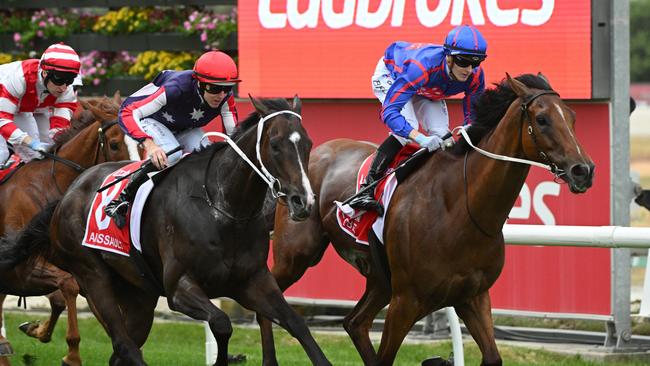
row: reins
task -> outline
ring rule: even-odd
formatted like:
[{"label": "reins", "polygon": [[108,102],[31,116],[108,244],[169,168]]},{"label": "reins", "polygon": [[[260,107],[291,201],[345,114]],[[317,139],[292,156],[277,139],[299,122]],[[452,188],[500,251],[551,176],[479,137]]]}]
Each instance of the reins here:
[{"label": "reins", "polygon": [[[543,95],[560,95],[556,92],[551,90],[543,90],[531,95],[521,103],[521,117],[520,132],[523,128],[524,119],[527,123],[527,132],[530,136],[540,157],[550,164],[546,164],[526,159],[523,159],[496,154],[482,149],[474,145],[467,133],[465,126],[456,127],[452,132],[463,137],[469,146],[481,154],[490,158],[497,160],[519,163],[539,167],[547,170],[551,172],[558,178],[565,173],[554,164],[550,162],[547,155],[539,148],[530,117],[528,113],[528,108],[534,100]],[[467,172],[467,164],[469,152],[465,152],[463,171],[465,194],[466,209],[472,222],[480,232],[489,237],[493,237],[497,234],[492,235],[482,228],[472,214],[469,204],[468,177]],[[523,139],[523,133],[519,133],[520,139]],[[520,143],[523,150],[523,142]]]},{"label": "reins", "polygon": [[[78,173],[82,173],[87,169],[76,163],[68,159],[63,158],[57,155],[58,149],[54,153],[44,152],[40,152],[44,157],[52,159],[52,164],[51,173],[54,178],[55,185],[60,194],[64,193],[60,188],[56,180],[56,174],[55,167],[56,161],[73,169]],[[106,148],[106,140],[105,131],[118,123],[117,119],[102,123],[98,130],[98,141],[93,160],[94,164],[97,164],[100,151],[102,151],[104,155],[105,161],[109,161],[109,154]]]},{"label": "reins", "polygon": [[[242,158],[264,182],[271,190],[273,197],[277,199],[286,196],[285,192],[281,192],[282,187],[279,180],[270,173],[266,168],[262,160],[260,148],[263,128],[265,122],[278,115],[283,114],[291,114],[302,120],[301,115],[290,110],[284,110],[275,112],[261,118],[257,124],[256,143],[256,157],[260,167],[259,169],[248,157],[235,142],[230,136],[219,132],[209,132],[204,134],[202,139],[213,136],[220,137],[231,146],[238,156]],[[237,218],[226,211],[218,207],[207,189],[208,175],[209,168],[217,150],[214,150],[208,161],[208,165],[205,170],[203,187],[204,197],[208,205],[226,216],[233,221],[248,221],[262,215],[262,209],[254,215],[243,218]]]}]

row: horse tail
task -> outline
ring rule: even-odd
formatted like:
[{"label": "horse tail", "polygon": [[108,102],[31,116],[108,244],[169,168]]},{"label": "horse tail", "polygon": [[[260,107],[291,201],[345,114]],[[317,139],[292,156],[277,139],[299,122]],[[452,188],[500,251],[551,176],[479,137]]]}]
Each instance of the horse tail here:
[{"label": "horse tail", "polygon": [[49,225],[58,202],[58,200],[49,204],[31,220],[23,230],[16,233],[3,236],[0,240],[0,270],[7,270],[28,259],[33,259],[45,253],[50,247]]}]

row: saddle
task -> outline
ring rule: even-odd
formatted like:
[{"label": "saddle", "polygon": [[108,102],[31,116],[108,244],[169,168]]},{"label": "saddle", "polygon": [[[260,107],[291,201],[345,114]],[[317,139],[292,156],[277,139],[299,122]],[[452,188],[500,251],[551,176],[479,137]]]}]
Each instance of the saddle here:
[{"label": "saddle", "polygon": [[5,164],[0,168],[0,185],[4,183],[10,179],[17,170],[25,164],[20,158],[17,154],[12,154],[9,158]]}]

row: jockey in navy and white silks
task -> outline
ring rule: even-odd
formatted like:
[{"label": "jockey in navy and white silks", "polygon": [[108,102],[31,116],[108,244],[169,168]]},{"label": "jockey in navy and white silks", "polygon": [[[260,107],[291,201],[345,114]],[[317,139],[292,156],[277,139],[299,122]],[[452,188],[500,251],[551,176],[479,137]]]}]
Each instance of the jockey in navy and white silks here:
[{"label": "jockey in navy and white silks", "polygon": [[[373,92],[382,103],[381,119],[391,130],[390,136],[379,147],[363,186],[370,184],[381,177],[400,149],[410,140],[431,151],[438,149],[449,129],[449,118],[444,98],[463,93],[464,124],[471,124],[473,119],[471,108],[472,103],[485,89],[484,73],[479,64],[487,57],[487,43],[479,31],[473,26],[463,25],[455,28],[447,34],[444,46],[403,42],[395,42],[387,48],[383,57],[379,60],[372,78]],[[383,206],[373,198],[374,190],[367,190],[365,194],[361,194],[349,203],[352,208],[365,210],[372,209],[383,215]],[[421,125],[424,133],[417,131]]]},{"label": "jockey in navy and white silks", "polygon": [[225,133],[231,134],[237,123],[237,116],[232,88],[239,81],[237,68],[231,57],[221,51],[209,51],[200,56],[192,70],[182,71],[164,71],[158,74],[152,82],[130,96],[123,102],[118,115],[119,123],[125,133],[143,145],[153,164],[148,168],[133,175],[130,182],[120,196],[106,207],[106,213],[115,219],[118,226],[124,226],[128,204],[134,197],[138,187],[148,179],[147,173],[176,163],[182,155],[182,151],[168,156],[164,153],[182,145],[184,152],[191,152],[201,147],[203,132],[201,128],[220,115],[222,119]]},{"label": "jockey in navy and white silks", "polygon": [[[41,156],[33,150],[47,150],[47,145],[43,143],[61,130],[69,127],[71,118],[76,106],[76,96],[71,85],[79,73],[80,61],[76,52],[69,46],[59,43],[47,48],[40,59],[31,59],[0,65],[0,136],[0,165],[6,161],[9,153],[6,142],[11,143],[22,159],[27,161]],[[35,114],[40,118],[35,118]]]}]

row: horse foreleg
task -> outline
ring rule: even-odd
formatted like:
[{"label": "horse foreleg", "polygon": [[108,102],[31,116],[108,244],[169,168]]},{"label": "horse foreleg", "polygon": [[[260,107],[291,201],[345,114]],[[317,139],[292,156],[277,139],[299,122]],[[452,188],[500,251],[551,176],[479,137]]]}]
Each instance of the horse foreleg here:
[{"label": "horse foreleg", "polygon": [[303,319],[299,316],[294,311],[285,300],[272,275],[266,269],[262,269],[256,276],[251,277],[248,283],[243,286],[236,299],[240,304],[277,323],[284,328],[294,337],[300,342],[304,350],[314,365],[331,365],[318,345],[313,338]]},{"label": "horse foreleg", "polygon": [[43,343],[47,343],[51,341],[51,337],[55,326],[61,314],[66,307],[64,297],[59,290],[47,295],[51,308],[50,318],[44,322],[34,321],[22,323],[19,327],[19,329],[29,336],[37,339]]},{"label": "horse foreleg", "polygon": [[457,313],[478,345],[482,354],[482,366],[501,366],[502,362],[495,340],[493,324],[491,314],[491,301],[487,291],[469,300],[464,304],[455,306]]},{"label": "horse foreleg", "polygon": [[[63,359],[63,365],[76,366],[82,366],[79,348],[80,338],[78,324],[76,302],[79,292],[79,286],[72,276],[68,274],[68,276],[62,279],[59,284],[60,292],[64,300],[67,307],[67,321],[66,340],[68,347],[68,353]],[[51,295],[50,296],[57,294],[58,291]],[[52,328],[55,326],[52,323]]]},{"label": "horse foreleg", "polygon": [[374,281],[368,279],[366,282],[366,288],[362,297],[351,312],[347,315],[343,321],[343,326],[351,338],[355,346],[365,365],[375,365],[378,361],[376,352],[370,340],[369,333],[373,321],[378,313],[390,300],[390,294],[382,290],[383,288],[375,285]]},{"label": "horse foreleg", "polygon": [[420,317],[425,315],[421,310],[417,297],[409,292],[402,292],[400,293],[393,293],[386,316],[384,328],[378,353],[379,362],[376,365],[385,366],[392,365],[399,349],[404,339],[415,323]]},{"label": "horse foreleg", "polygon": [[139,348],[129,336],[125,324],[125,320],[120,309],[118,300],[113,287],[113,278],[105,264],[98,260],[89,260],[85,258],[75,258],[73,263],[79,267],[74,272],[76,277],[79,281],[79,286],[84,289],[85,296],[92,304],[91,308],[105,329],[112,341],[113,353],[109,365],[129,364],[135,366],[146,366]]},{"label": "horse foreleg", "polygon": [[[0,335],[0,366],[10,366],[8,358],[2,356],[11,355],[14,353],[11,345],[1,332]],[[6,295],[4,294],[0,294],[0,329],[2,329],[4,323],[3,314],[3,305]]]},{"label": "horse foreleg", "polygon": [[182,275],[178,281],[177,285],[173,292],[168,294],[168,302],[170,309],[180,312],[189,316],[193,319],[207,321],[218,345],[218,354],[215,366],[226,366],[228,363],[228,344],[233,330],[230,320],[226,314],[215,306],[200,287],[188,275]]}]

